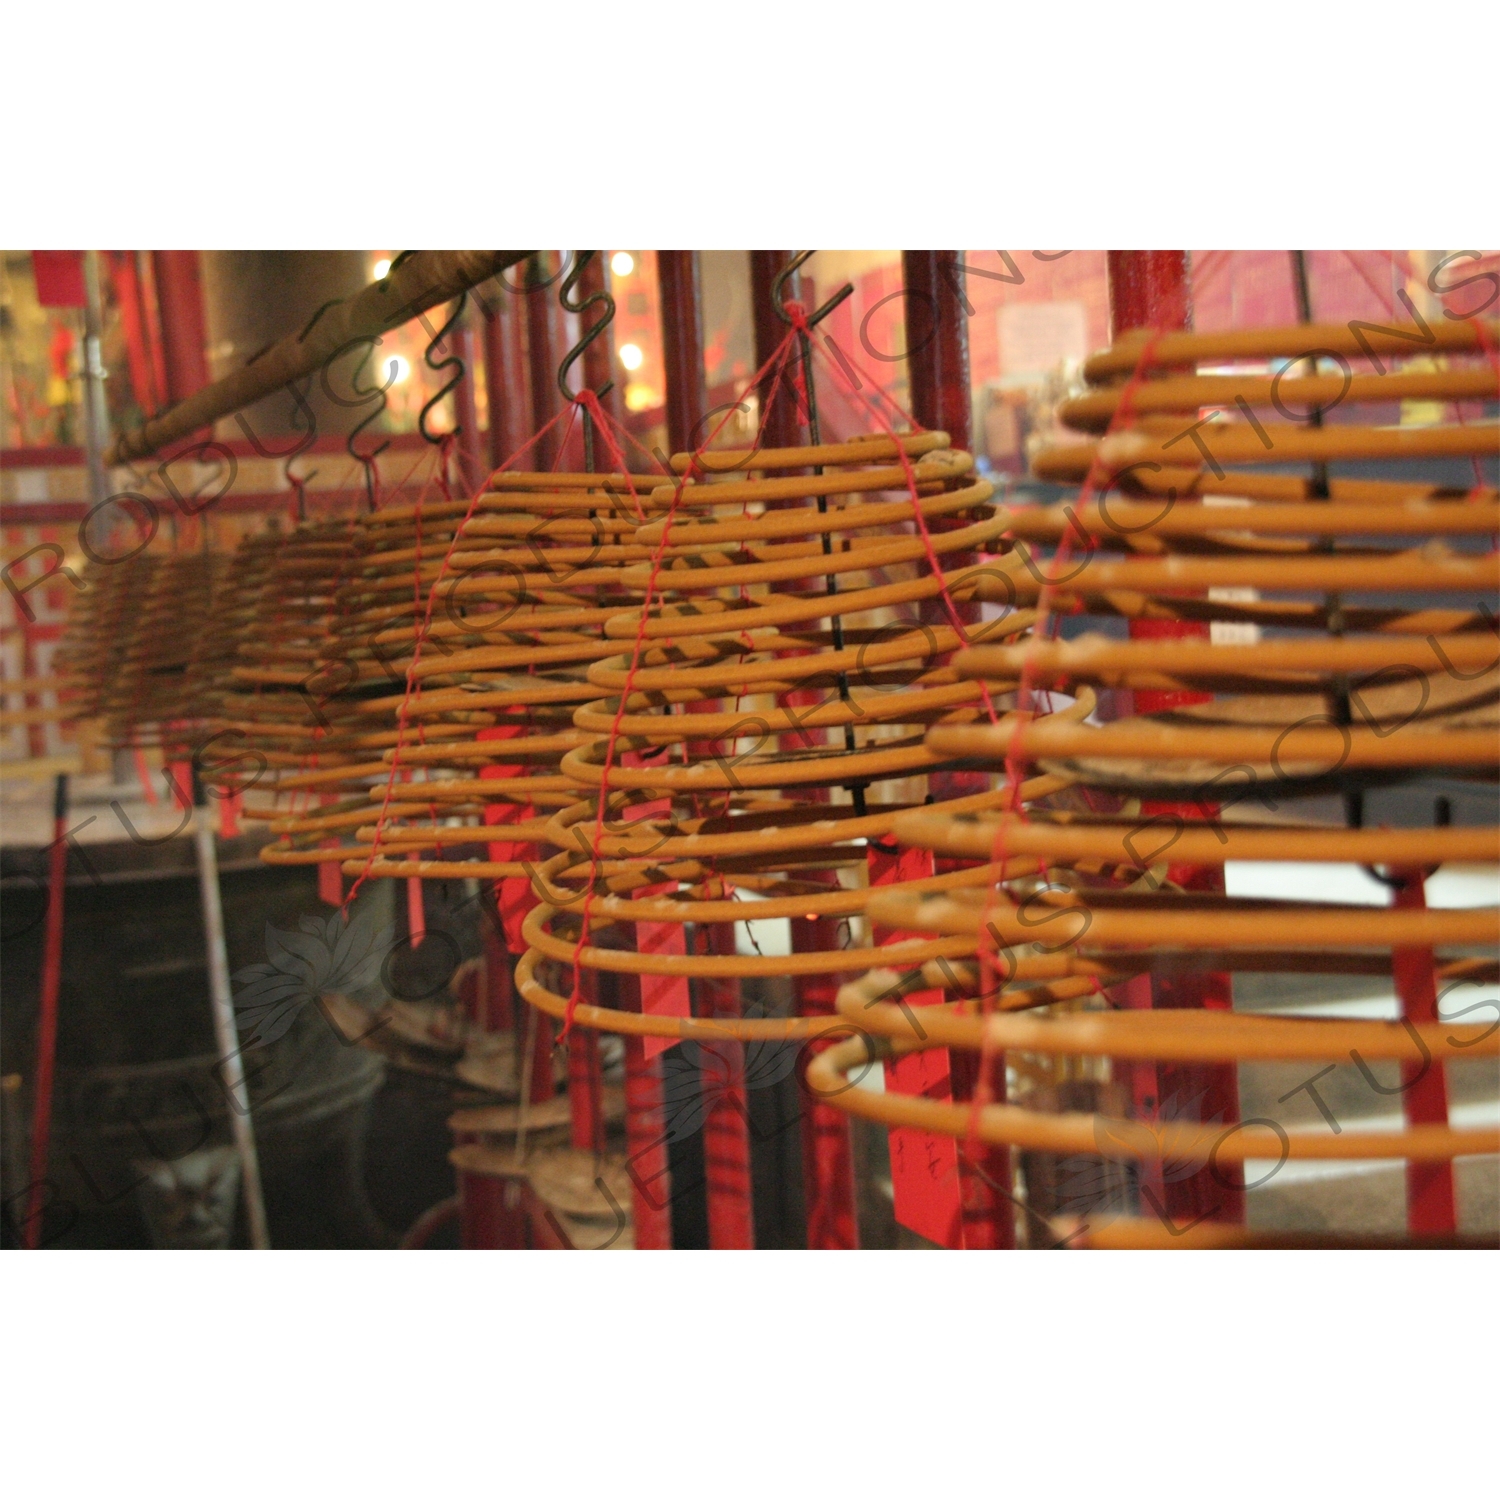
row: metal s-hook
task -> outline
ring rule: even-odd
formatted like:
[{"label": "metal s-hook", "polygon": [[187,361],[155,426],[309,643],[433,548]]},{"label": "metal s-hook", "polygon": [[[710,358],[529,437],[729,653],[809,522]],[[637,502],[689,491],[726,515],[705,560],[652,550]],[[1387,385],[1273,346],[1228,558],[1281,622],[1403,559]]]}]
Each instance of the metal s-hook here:
[{"label": "metal s-hook", "polygon": [[[559,367],[557,383],[565,401],[571,405],[580,398],[569,387],[568,374],[592,343],[605,335],[616,314],[616,300],[603,288],[580,300],[575,298],[575,291],[588,265],[601,252],[591,250],[576,252],[573,265],[559,289],[559,303],[565,311],[578,315],[582,332],[580,338],[566,353]],[[593,418],[586,407],[583,413],[584,468],[587,473],[594,470],[594,447]],[[590,326],[585,326],[585,313],[595,305],[604,307],[603,315]],[[613,378],[608,378],[593,393],[596,399],[605,396],[614,386]]]},{"label": "metal s-hook", "polygon": [[[771,298],[775,312],[782,321],[790,325],[793,320],[786,310],[783,298],[783,292],[787,280],[807,262],[815,252],[803,251],[794,256],[773,279]],[[806,323],[809,328],[814,327],[854,293],[853,283],[849,283],[821,307],[807,316]]]},{"label": "metal s-hook", "polygon": [[310,373],[302,383],[290,382],[286,388],[293,398],[294,406],[292,421],[294,428],[303,427],[306,434],[291,449],[279,452],[268,449],[260,440],[242,413],[236,414],[235,420],[255,453],[263,459],[281,459],[282,483],[296,491],[296,519],[300,522],[306,519],[305,485],[318,471],[304,478],[293,476],[291,466],[294,460],[315,444],[317,437],[317,423],[315,415],[307,400],[313,378]]},{"label": "metal s-hook", "polygon": [[[457,374],[440,388],[423,406],[419,415],[419,429],[424,440],[431,444],[440,444],[447,435],[441,434],[435,435],[428,430],[427,421],[429,412],[462,381],[466,372],[463,360],[455,354],[441,361],[433,360],[434,351],[461,318],[467,304],[467,291],[459,294],[453,313],[429,342],[424,353],[424,362],[435,372],[457,367]],[[462,430],[456,422],[451,434],[455,436]]]},{"label": "metal s-hook", "polygon": [[[582,328],[584,313],[593,306],[603,304],[605,308],[604,316],[584,331],[578,341],[565,355],[559,368],[557,382],[564,399],[570,403],[578,398],[569,387],[567,377],[572,367],[583,355],[588,346],[605,334],[616,313],[616,300],[605,290],[597,291],[580,301],[574,299],[573,294],[587,265],[600,252],[592,250],[578,252],[574,265],[564,280],[559,292],[559,302],[565,311],[579,315]],[[593,394],[601,398],[613,388],[614,380],[608,379]]]},{"label": "metal s-hook", "polygon": [[358,377],[365,367],[378,339],[367,342],[364,352],[351,375],[350,384],[352,390],[361,397],[379,396],[378,403],[371,411],[349,434],[346,440],[346,450],[352,458],[363,466],[369,509],[375,511],[375,461],[390,445],[390,439],[386,440],[368,454],[359,453],[354,441],[362,431],[384,413],[388,404],[387,392],[394,379],[394,368],[385,385],[375,387],[368,391],[362,391],[358,384]]},{"label": "metal s-hook", "polygon": [[[292,421],[294,428],[302,427],[306,434],[292,449],[278,452],[268,449],[260,440],[242,413],[236,413],[235,420],[255,453],[263,459],[284,459],[288,464],[315,443],[317,436],[317,424],[315,415],[307,400],[313,379],[310,374],[305,378],[301,391],[296,381],[290,382],[286,388],[293,398],[294,406]],[[302,420],[298,420],[299,412]]]}]

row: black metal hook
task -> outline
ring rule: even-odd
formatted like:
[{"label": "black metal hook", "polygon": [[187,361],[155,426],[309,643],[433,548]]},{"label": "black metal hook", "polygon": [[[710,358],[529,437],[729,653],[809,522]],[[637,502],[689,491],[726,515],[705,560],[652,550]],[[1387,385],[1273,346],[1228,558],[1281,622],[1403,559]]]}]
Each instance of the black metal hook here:
[{"label": "black metal hook", "polygon": [[[419,415],[419,431],[426,442],[436,445],[442,442],[444,435],[434,435],[427,428],[428,413],[462,381],[466,372],[464,361],[455,354],[436,362],[433,357],[434,351],[462,316],[467,304],[467,291],[459,294],[453,313],[429,342],[424,353],[424,362],[435,372],[457,367],[457,374],[437,391],[423,406]],[[456,436],[461,429],[456,422],[451,434]]]},{"label": "black metal hook", "polygon": [[[315,443],[317,436],[316,417],[307,401],[313,377],[308,374],[300,391],[295,380],[286,386],[293,399],[294,405],[292,420],[293,428],[302,427],[306,435],[290,450],[274,451],[267,448],[260,440],[242,413],[236,413],[235,420],[255,453],[263,459],[284,459],[288,464]],[[302,420],[298,420],[299,412]]]},{"label": "black metal hook", "polygon": [[379,279],[376,284],[383,296],[388,290],[391,278],[404,262],[417,253],[413,250],[407,250],[399,253],[391,260],[385,277]]},{"label": "black metal hook", "polygon": [[325,313],[331,308],[340,304],[347,299],[341,298],[335,298],[325,302],[314,312],[308,322],[298,336],[298,343],[304,342]]},{"label": "black metal hook", "polygon": [[375,461],[390,445],[389,437],[368,454],[360,454],[354,441],[361,432],[384,413],[388,404],[387,392],[394,379],[394,370],[385,384],[366,391],[359,387],[358,378],[368,362],[377,340],[371,340],[351,374],[350,387],[360,397],[378,396],[378,402],[369,413],[348,435],[346,442],[346,452],[364,468],[368,505],[374,511],[374,479]]},{"label": "black metal hook", "polygon": [[[572,367],[583,355],[588,346],[606,333],[616,314],[616,301],[607,291],[601,290],[580,301],[574,300],[573,293],[587,265],[599,251],[578,251],[574,266],[562,283],[559,293],[559,301],[564,310],[579,315],[583,327],[583,314],[593,306],[603,304],[606,310],[603,316],[583,333],[579,340],[565,355],[558,371],[558,386],[566,401],[571,402],[577,398],[568,386],[567,375]],[[609,379],[593,393],[601,398],[613,388],[614,380]]]},{"label": "black metal hook", "polygon": [[[783,298],[783,291],[787,280],[807,262],[815,252],[803,251],[794,256],[773,279],[771,300],[775,311],[782,321],[790,325],[793,320],[786,310]],[[807,316],[806,323],[809,328],[816,326],[855,291],[853,283],[848,283],[821,307]]]}]

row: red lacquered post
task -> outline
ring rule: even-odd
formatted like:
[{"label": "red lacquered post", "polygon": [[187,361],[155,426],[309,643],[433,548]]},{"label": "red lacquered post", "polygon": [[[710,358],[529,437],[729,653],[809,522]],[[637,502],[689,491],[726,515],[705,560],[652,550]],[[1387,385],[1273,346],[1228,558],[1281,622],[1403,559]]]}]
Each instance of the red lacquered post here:
[{"label": "red lacquered post", "polygon": [[206,349],[206,330],[199,253],[192,250],[153,251],[153,265],[167,382],[168,401],[178,403],[210,383]]},{"label": "red lacquered post", "polygon": [[[842,1035],[836,1032],[831,1041],[805,1043],[798,1061],[798,1080],[802,1109],[802,1142],[804,1194],[808,1249],[859,1249],[850,1116],[810,1092],[805,1081],[806,1062]],[[834,1015],[838,976],[815,974],[794,977],[797,1014],[801,1016]],[[832,951],[839,947],[836,919],[792,919],[793,949],[797,952]]]},{"label": "red lacquered post", "polygon": [[[736,1041],[700,1043],[701,1084],[706,1104],[703,1132],[708,1227],[710,1249],[755,1249],[748,1102],[743,1045]],[[698,1011],[707,1018],[736,1019],[741,1015],[739,983],[733,979],[710,978],[697,981]],[[715,923],[706,927],[706,946],[712,955],[733,956],[735,949],[735,930],[733,924]]]},{"label": "red lacquered post", "polygon": [[658,251],[657,262],[666,387],[668,442],[673,452],[688,452],[709,435],[700,428],[707,408],[698,256],[697,251]]},{"label": "red lacquered post", "polygon": [[459,1170],[457,1174],[461,1249],[528,1249],[524,1183],[520,1177],[502,1177]]},{"label": "red lacquered post", "polygon": [[[706,1105],[704,1135],[707,1212],[712,1249],[754,1248],[752,1193],[743,1046],[732,1042],[701,1044],[700,1053]],[[657,259],[666,382],[668,441],[673,453],[689,451],[709,437],[704,422],[707,405],[698,256],[696,251],[659,251]],[[737,979],[700,980],[696,986],[699,1012],[705,1016],[739,1017],[742,1003]],[[714,924],[707,928],[707,948],[716,955],[734,954],[734,925]],[[712,754],[716,746],[710,742],[689,745],[693,756]],[[718,704],[690,704],[689,711],[714,709]]]},{"label": "red lacquered post", "polygon": [[[539,430],[560,412],[563,400],[557,383],[557,370],[567,346],[562,336],[556,284],[546,252],[538,252],[528,263],[525,302],[527,325],[527,353],[533,430]],[[529,452],[524,468],[530,471],[547,471],[553,468],[561,449],[563,423],[558,425],[538,441]]]},{"label": "red lacquered post", "polygon": [[[567,1042],[568,1090],[572,1146],[578,1150],[602,1154],[605,1143],[602,1075],[597,1032],[576,1025],[569,1034]],[[598,1004],[596,971],[584,970],[581,988],[582,1003],[592,1005]]]},{"label": "red lacquered post", "polygon": [[953,447],[969,450],[972,416],[967,322],[961,301],[962,251],[903,251],[904,304],[911,414],[922,429],[947,431]]},{"label": "red lacquered post", "polygon": [[[625,1118],[628,1174],[631,1181],[634,1242],[637,1250],[667,1250],[672,1248],[671,1215],[672,1192],[660,1056],[646,1057],[644,1038],[627,1034],[624,1038],[625,1058]],[[641,1013],[639,975],[620,975],[619,980],[621,1009]]]},{"label": "red lacquered post", "polygon": [[484,330],[485,360],[489,424],[489,461],[492,468],[498,468],[522,447],[530,431],[529,420],[526,361],[522,329],[521,305],[515,295],[502,288],[497,299],[485,312]]},{"label": "red lacquered post", "polygon": [[[1109,290],[1114,338],[1134,328],[1181,329],[1191,327],[1191,292],[1187,252],[1178,250],[1108,251]],[[1156,1068],[1157,1110],[1170,1118],[1223,1122],[1226,1127],[1239,1119],[1237,1073],[1234,1064],[1170,1064]],[[1172,1219],[1189,1222],[1203,1217],[1226,1222],[1244,1222],[1243,1167],[1225,1162],[1165,1184],[1164,1210]],[[1226,974],[1207,973],[1152,977],[1153,1008],[1232,1009],[1231,978]],[[1132,620],[1128,629],[1132,639],[1210,637],[1208,625],[1193,621]],[[1139,691],[1134,694],[1134,711],[1148,713],[1211,700],[1212,694]],[[1223,869],[1171,866],[1167,878],[1193,891],[1223,892]],[[1141,809],[1145,816],[1171,813],[1190,820],[1216,816],[1217,809],[1191,804],[1145,803]]]},{"label": "red lacquered post", "polygon": [[[750,279],[755,348],[755,369],[763,369],[786,336],[790,326],[777,314],[772,297],[773,280],[793,257],[794,251],[750,251]],[[800,357],[795,348],[783,367],[775,394],[766,411],[761,442],[765,448],[791,447],[801,442],[801,427],[790,377],[796,359]],[[800,272],[792,272],[783,289],[786,299],[795,301],[800,299]],[[765,400],[772,383],[769,375],[760,400]]]},{"label": "red lacquered post", "polygon": [[476,386],[479,345],[474,332],[473,320],[476,315],[468,306],[446,342],[453,354],[463,362],[464,374],[453,392],[458,440],[460,482],[459,491],[465,498],[481,485],[488,472],[486,441],[479,425],[476,398]]},{"label": "red lacquered post", "polygon": [[[1412,1162],[1406,1166],[1408,1230],[1414,1235],[1454,1234],[1457,1229],[1453,1162]],[[1393,950],[1393,978],[1404,1018],[1415,1025],[1434,1024],[1439,1020],[1432,948],[1397,948]],[[1423,1056],[1401,1064],[1402,1098],[1407,1125],[1449,1123],[1445,1068],[1441,1060]],[[1421,870],[1397,871],[1394,904],[1397,909],[1425,910],[1425,881]]]}]

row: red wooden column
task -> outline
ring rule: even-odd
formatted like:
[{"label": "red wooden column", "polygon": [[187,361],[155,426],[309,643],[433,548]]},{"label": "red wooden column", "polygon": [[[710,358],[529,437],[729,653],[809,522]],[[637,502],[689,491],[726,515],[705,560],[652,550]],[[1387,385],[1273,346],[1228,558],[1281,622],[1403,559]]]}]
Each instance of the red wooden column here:
[{"label": "red wooden column", "polygon": [[[597,1031],[576,1025],[569,1034],[567,1044],[568,1092],[572,1147],[602,1155],[605,1148],[605,1125],[601,1063]],[[598,972],[584,968],[580,986],[582,1004],[598,1005]]]},{"label": "red wooden column", "polygon": [[[806,1042],[799,1053],[797,1073],[803,1114],[801,1132],[807,1244],[809,1249],[859,1249],[850,1116],[809,1090],[805,1076],[810,1058],[847,1034],[837,1030],[831,1040]],[[835,1002],[841,976],[829,974],[797,975],[794,980],[797,1015],[824,1016],[835,1014]],[[822,917],[811,920],[796,918],[791,921],[793,952],[836,951],[840,946],[837,919]]]},{"label": "red wooden column", "polygon": [[[1116,339],[1132,328],[1181,329],[1191,327],[1191,291],[1187,251],[1174,250],[1107,252],[1113,334]],[[1234,1064],[1172,1064],[1157,1065],[1154,1094],[1144,1073],[1134,1072],[1133,1091],[1139,1101],[1172,1118],[1223,1122],[1226,1127],[1239,1118],[1237,1074]],[[1221,1162],[1213,1168],[1165,1182],[1163,1208],[1172,1219],[1190,1221],[1204,1217],[1227,1222],[1244,1221],[1243,1167]],[[1152,1007],[1232,1009],[1231,976],[1215,972],[1151,977]],[[1131,639],[1210,637],[1206,623],[1186,621],[1131,620],[1129,630]],[[1225,884],[1221,867],[1171,866],[1167,878],[1190,890],[1222,893]],[[1134,695],[1134,711],[1148,713],[1212,699],[1211,694],[1138,690]],[[1186,818],[1216,817],[1217,809],[1195,804],[1143,803],[1142,815],[1173,814]]]},{"label": "red wooden column", "polygon": [[[904,311],[911,414],[918,427],[947,432],[954,447],[972,452],[972,397],[967,318],[962,302],[963,252],[954,250],[903,251]],[[1013,1248],[1014,1216],[1011,1200],[1012,1171],[1010,1150],[961,1144],[958,1163],[963,1248]],[[974,772],[940,772],[929,779],[933,797],[943,800],[987,790],[988,776]],[[972,1100],[979,1081],[977,1057],[955,1052],[950,1058],[949,1086],[956,1101]],[[927,625],[942,626],[952,623],[941,601],[923,601],[919,616]],[[989,1091],[997,1103],[1005,1100],[1004,1061],[998,1057],[993,1063]],[[981,619],[978,601],[955,602],[960,620],[967,626]],[[953,571],[978,561],[975,553],[944,557],[944,571]],[[934,864],[938,874],[974,862],[940,859]],[[963,520],[933,522],[934,532],[963,526]]]},{"label": "red wooden column", "polygon": [[[809,1249],[858,1249],[851,1120],[846,1113],[818,1099],[806,1086],[804,1075],[810,1056],[830,1043],[808,1043],[799,1051],[798,1072],[806,1233]],[[762,368],[785,336],[789,326],[777,313],[772,300],[773,281],[792,256],[792,251],[752,251],[750,268],[756,368]],[[795,348],[783,369],[776,397],[768,410],[762,443],[767,447],[795,446],[804,440],[802,418],[791,382],[800,354]],[[793,978],[796,1013],[800,1016],[833,1014],[838,978],[831,975],[806,975]],[[790,923],[794,953],[833,951],[840,946],[837,921],[796,919]],[[781,745],[788,750],[827,743],[828,731],[810,730],[782,737]],[[798,689],[784,696],[787,707],[808,707],[823,697],[820,689]],[[784,299],[799,300],[801,274],[793,273],[783,288]],[[828,800],[826,789],[811,789],[810,800]],[[809,593],[821,587],[809,581],[804,586]],[[789,506],[799,502],[774,502]]]},{"label": "red wooden column", "polygon": [[[523,1188],[518,1181],[460,1169],[456,1169],[460,1246],[465,1249],[525,1249],[528,1244]],[[480,921],[484,955],[483,983],[467,994],[470,1019],[483,1031],[507,1030],[512,1026],[514,1001],[510,958],[494,919]],[[464,1146],[480,1139],[474,1132],[458,1132],[455,1143]],[[480,900],[496,901],[496,888],[487,882]]]},{"label": "red wooden column", "polygon": [[[919,428],[948,432],[953,448],[972,451],[972,400],[967,319],[961,299],[963,251],[903,251],[904,311],[911,414]],[[928,624],[947,623],[949,618],[940,600],[925,601],[920,616]],[[977,622],[980,616],[978,601],[966,601],[955,605],[964,624]],[[944,559],[945,571],[953,571],[977,561],[975,554],[955,554]],[[960,529],[966,522],[962,518],[932,522],[933,531]]]},{"label": "red wooden column", "polygon": [[502,288],[498,301],[485,310],[484,345],[489,426],[489,461],[492,468],[498,468],[522,447],[532,429],[529,420],[526,356],[522,334],[522,306],[515,295]]},{"label": "red wooden column", "polygon": [[[627,1171],[632,1183],[632,1216],[636,1250],[668,1250],[672,1248],[671,1210],[672,1192],[662,1073],[659,1055],[647,1056],[644,1037],[627,1033],[624,1037],[625,1067],[625,1123],[627,1147]],[[640,975],[622,974],[618,976],[620,1008],[638,1014],[642,1011]]]},{"label": "red wooden column", "polygon": [[[1406,1163],[1408,1230],[1413,1235],[1452,1235],[1457,1229],[1453,1163],[1449,1161]],[[1393,949],[1393,978],[1404,1018],[1415,1026],[1439,1022],[1433,949],[1416,947]],[[1407,1125],[1445,1125],[1449,1122],[1445,1067],[1441,1060],[1423,1056],[1401,1065],[1401,1095]],[[1425,879],[1421,869],[1394,871],[1396,909],[1425,910]]]},{"label": "red wooden column", "polygon": [[191,250],[153,251],[153,266],[166,370],[168,400],[173,403],[180,402],[209,383],[206,330],[199,253]]},{"label": "red wooden column", "polygon": [[911,414],[924,429],[947,431],[955,448],[969,449],[972,414],[967,322],[960,299],[963,257],[962,251],[940,250],[902,252]]},{"label": "red wooden column", "polygon": [[666,410],[669,445],[673,452],[687,452],[708,435],[699,429],[707,408],[698,252],[692,251],[657,251],[657,266],[666,386]]},{"label": "red wooden column", "polygon": [[[527,264],[527,291],[525,295],[528,369],[533,431],[540,429],[562,410],[562,398],[557,382],[558,369],[567,347],[563,334],[554,268],[546,251],[537,253]],[[524,465],[526,470],[545,471],[552,469],[560,453],[563,424],[559,424],[533,446]]]},{"label": "red wooden column", "polygon": [[[778,250],[750,251],[750,276],[756,370],[763,368],[786,336],[789,327],[776,312],[771,298],[774,279],[793,256],[793,252]],[[795,396],[789,380],[797,357],[795,352],[787,360],[774,398],[765,414],[762,443],[765,448],[795,447],[801,440],[801,429]],[[783,287],[783,296],[789,300],[799,300],[801,273],[794,272]],[[769,377],[765,389],[770,390]]]},{"label": "red wooden column", "polygon": [[[702,1087],[705,1092],[704,1148],[709,1242],[712,1249],[754,1248],[750,1151],[743,1048],[738,1042],[701,1043]],[[709,436],[704,424],[707,405],[698,256],[696,251],[658,251],[657,259],[666,384],[668,440],[672,452],[690,451]],[[742,1012],[738,981],[731,978],[696,981],[697,1014],[736,1019]],[[732,956],[736,948],[733,923],[708,924],[698,940],[714,956]],[[691,744],[688,752],[696,757],[713,754],[713,743]],[[717,703],[692,704],[689,711],[713,711]]]},{"label": "red wooden column", "polygon": [[479,425],[476,398],[477,367],[479,360],[479,343],[474,330],[475,310],[467,304],[462,315],[446,341],[450,352],[463,362],[463,376],[454,390],[455,420],[458,431],[459,491],[466,499],[482,482],[488,474],[487,445]]}]

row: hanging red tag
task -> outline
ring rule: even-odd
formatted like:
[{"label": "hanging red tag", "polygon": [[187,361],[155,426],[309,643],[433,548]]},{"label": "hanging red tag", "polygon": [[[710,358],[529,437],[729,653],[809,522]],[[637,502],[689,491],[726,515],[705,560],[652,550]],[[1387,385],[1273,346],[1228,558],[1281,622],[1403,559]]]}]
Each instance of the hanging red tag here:
[{"label": "hanging red tag", "polygon": [[141,747],[133,747],[134,766],[141,785],[143,797],[148,805],[155,806],[159,804],[160,799],[152,783],[150,771],[144,754]]},{"label": "hanging red tag", "polygon": [[[888,1132],[896,1222],[944,1248],[961,1249],[962,1222],[957,1139],[900,1126]],[[947,1102],[952,1096],[948,1049],[931,1048],[884,1064],[887,1091]],[[892,885],[929,877],[933,874],[933,853],[912,848],[892,850],[872,840],[866,851],[870,886]],[[903,1004],[915,1008],[941,1003],[942,991],[934,989],[906,996]],[[882,928],[876,933],[877,946],[922,935]]]},{"label": "hanging red tag", "polygon": [[241,792],[221,796],[219,803],[220,815],[220,836],[225,839],[237,837],[241,831],[239,816],[243,798]]},{"label": "hanging red tag", "polygon": [[408,923],[411,947],[415,950],[424,941],[426,933],[425,916],[425,904],[422,879],[415,877],[407,877],[407,895]]},{"label": "hanging red tag", "polygon": [[35,251],[31,252],[38,303],[43,307],[85,307],[86,301],[83,261],[83,252],[79,250]]},{"label": "hanging red tag", "polygon": [[[331,860],[318,864],[318,893],[321,900],[330,905],[342,906],[344,898],[342,869],[340,860]],[[319,794],[319,805],[327,806],[339,800],[336,794]],[[340,841],[336,838],[321,841],[320,848],[338,848]]]}]

